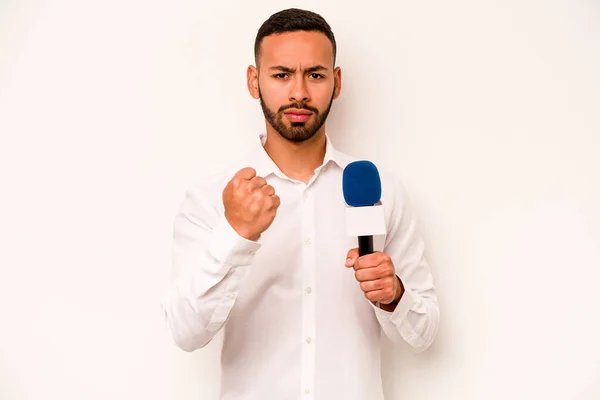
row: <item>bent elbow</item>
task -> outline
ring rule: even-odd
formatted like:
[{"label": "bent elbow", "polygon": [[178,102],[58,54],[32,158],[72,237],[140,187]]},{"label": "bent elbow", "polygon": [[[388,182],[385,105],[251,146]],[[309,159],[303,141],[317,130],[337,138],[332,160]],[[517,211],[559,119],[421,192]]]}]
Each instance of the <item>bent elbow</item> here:
[{"label": "bent elbow", "polygon": [[439,312],[437,308],[433,308],[428,319],[428,322],[425,331],[419,336],[419,340],[409,342],[414,353],[422,353],[429,349],[435,340],[439,329],[440,319]]},{"label": "bent elbow", "polygon": [[212,340],[213,336],[200,321],[195,321],[188,316],[180,314],[177,309],[170,309],[165,305],[163,308],[163,314],[168,336],[173,345],[186,352],[192,352],[204,347]]},{"label": "bent elbow", "polygon": [[211,342],[212,337],[205,332],[196,332],[186,327],[188,329],[182,329],[180,328],[176,330],[168,323],[167,324],[170,339],[175,346],[184,351],[189,353],[201,349]]}]

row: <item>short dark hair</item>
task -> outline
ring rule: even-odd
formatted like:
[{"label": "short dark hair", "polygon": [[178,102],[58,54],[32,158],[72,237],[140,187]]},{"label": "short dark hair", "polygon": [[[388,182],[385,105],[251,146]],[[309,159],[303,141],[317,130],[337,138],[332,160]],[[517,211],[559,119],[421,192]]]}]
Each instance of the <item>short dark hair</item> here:
[{"label": "short dark hair", "polygon": [[337,49],[335,38],[330,26],[324,18],[320,15],[311,11],[294,8],[284,10],[280,11],[270,16],[262,25],[259,29],[256,36],[254,48],[255,61],[257,64],[260,57],[260,48],[263,38],[275,34],[279,34],[287,32],[304,31],[314,31],[323,33],[328,37],[332,45],[334,62],[335,63]]}]

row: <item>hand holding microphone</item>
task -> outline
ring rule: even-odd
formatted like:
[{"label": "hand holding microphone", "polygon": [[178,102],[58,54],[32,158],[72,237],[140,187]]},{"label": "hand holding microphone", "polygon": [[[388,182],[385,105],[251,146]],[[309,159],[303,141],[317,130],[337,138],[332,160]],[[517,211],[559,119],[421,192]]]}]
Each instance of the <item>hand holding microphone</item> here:
[{"label": "hand holding microphone", "polygon": [[280,198],[275,194],[275,190],[272,186],[268,185],[265,179],[256,175],[256,171],[252,168],[243,168],[235,174],[225,187],[222,198],[225,210],[225,216],[232,228],[241,236],[249,240],[257,241],[262,233],[267,230],[272,223],[276,215],[280,202]]},{"label": "hand holding microphone", "polygon": [[390,255],[373,250],[373,235],[386,234],[383,206],[380,201],[382,189],[378,171],[375,165],[368,161],[357,161],[347,165],[343,173],[343,193],[345,201],[348,206],[346,214],[346,230],[348,235],[358,236],[358,248],[354,248],[348,251],[345,266],[355,268],[355,277],[368,300],[382,305],[386,305],[398,302],[404,291],[403,285],[397,276]]},{"label": "hand holding microphone", "polygon": [[398,301],[402,294],[403,290],[401,282],[396,275],[394,266],[389,255],[380,252],[376,252],[362,256],[359,256],[358,248],[354,248],[348,252],[345,266],[354,268],[355,272],[355,277],[368,300],[386,305]]}]

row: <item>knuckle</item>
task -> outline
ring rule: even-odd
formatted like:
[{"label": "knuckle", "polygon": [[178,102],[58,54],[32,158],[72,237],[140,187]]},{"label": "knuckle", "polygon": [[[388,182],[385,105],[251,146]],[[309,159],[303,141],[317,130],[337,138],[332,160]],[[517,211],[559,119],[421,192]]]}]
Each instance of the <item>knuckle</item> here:
[{"label": "knuckle", "polygon": [[252,214],[257,214],[259,211],[260,213],[260,205],[256,202],[251,202],[247,209]]},{"label": "knuckle", "polygon": [[267,210],[272,210],[277,208],[278,204],[278,202],[275,196],[269,196],[265,194],[264,193],[265,202],[265,206]]},{"label": "knuckle", "polygon": [[372,268],[376,267],[381,264],[376,256],[372,255],[371,255],[367,258],[368,264],[368,266]]},{"label": "knuckle", "polygon": [[389,266],[391,265],[391,263],[390,259],[386,256],[382,256],[378,258],[378,263],[382,265]]},{"label": "knuckle", "polygon": [[355,271],[355,279],[360,282],[362,281],[362,276],[361,272],[363,271]]},{"label": "knuckle", "polygon": [[258,188],[262,186],[264,186],[263,179],[260,177],[253,177],[250,181],[254,186]]},{"label": "knuckle", "polygon": [[381,266],[380,271],[383,277],[386,277],[390,278],[392,276],[393,270],[389,265],[385,264]]},{"label": "knuckle", "polygon": [[254,168],[250,167],[244,167],[240,172],[244,174],[255,176],[256,176],[256,170]]},{"label": "knuckle", "polygon": [[263,198],[265,198],[264,194],[260,191],[254,190],[253,191],[250,187],[249,192],[251,196],[254,200],[255,201],[260,203]]},{"label": "knuckle", "polygon": [[366,269],[368,266],[365,261],[364,258],[360,257],[359,257],[356,262],[356,268],[359,269]]}]

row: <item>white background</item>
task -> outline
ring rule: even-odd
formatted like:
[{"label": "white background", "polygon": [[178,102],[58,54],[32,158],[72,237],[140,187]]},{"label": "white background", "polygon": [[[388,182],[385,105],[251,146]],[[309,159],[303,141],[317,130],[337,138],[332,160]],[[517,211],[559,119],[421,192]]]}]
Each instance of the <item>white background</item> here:
[{"label": "white background", "polygon": [[440,297],[442,321],[438,339],[426,354],[412,355],[406,348],[386,352],[385,386],[390,399],[600,399],[600,160],[600,3],[592,0],[331,1],[160,1],[1,0],[0,11],[0,400],[45,400],[216,399],[220,337],[200,352],[189,354],[174,348],[166,335],[160,305],[171,268],[170,250],[173,218],[188,187],[244,150],[265,127],[259,105],[247,92],[244,78],[258,27],[272,13],[292,5],[320,12],[330,23],[337,37],[345,87],[331,114],[328,130],[338,148],[389,167],[403,178],[418,213]]}]

